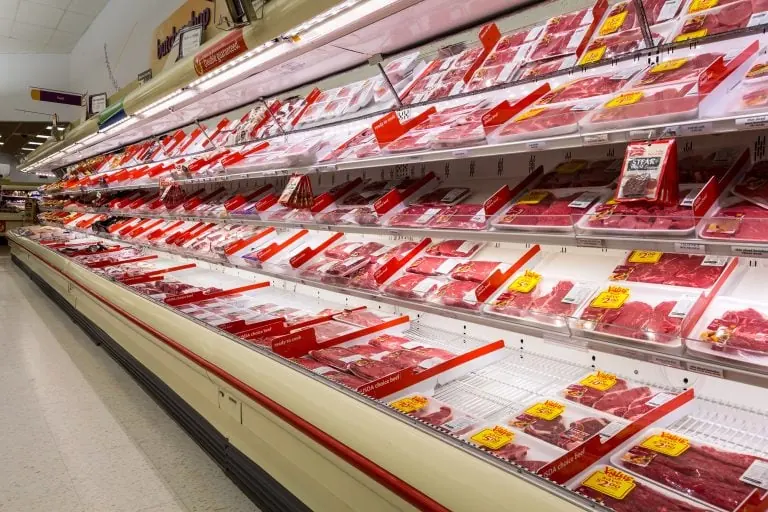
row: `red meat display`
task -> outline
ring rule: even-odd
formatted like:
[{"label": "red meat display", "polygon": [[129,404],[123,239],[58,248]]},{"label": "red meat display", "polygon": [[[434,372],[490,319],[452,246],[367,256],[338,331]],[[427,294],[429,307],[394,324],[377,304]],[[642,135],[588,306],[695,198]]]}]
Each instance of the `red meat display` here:
[{"label": "red meat display", "polygon": [[[407,272],[429,276],[445,275],[462,262],[459,260],[455,260],[438,257],[423,256],[417,259],[407,268]],[[441,266],[444,271],[439,273]]]},{"label": "red meat display", "polygon": [[482,243],[478,242],[473,242],[462,240],[447,240],[433,244],[426,250],[426,254],[434,256],[452,257],[467,258],[471,257],[482,247]]},{"label": "red meat display", "polygon": [[596,124],[623,121],[634,119],[646,119],[653,116],[672,115],[695,115],[701,97],[697,94],[688,95],[693,89],[696,84],[691,82],[683,85],[648,91],[635,91],[624,93],[605,104],[603,108],[592,116],[590,122]]},{"label": "red meat display", "polygon": [[548,20],[545,29],[545,33],[549,33],[571,31],[576,29],[583,25],[585,25],[593,18],[588,17],[589,9],[584,9],[553,17]]},{"label": "red meat display", "polygon": [[359,257],[363,256],[372,257],[374,261],[376,259],[373,254],[385,247],[383,244],[376,242],[345,242],[334,246],[325,251],[324,255],[329,258],[338,259],[344,259],[352,257]]},{"label": "red meat display", "polygon": [[727,238],[755,241],[768,241],[768,210],[746,201],[742,201],[720,209],[713,217],[706,219],[706,225],[702,233],[702,237],[709,238]]},{"label": "red meat display", "polygon": [[567,450],[575,448],[607,426],[609,422],[607,419],[595,417],[587,417],[576,420],[567,425],[562,416],[549,420],[538,418],[526,414],[522,414],[510,420],[510,425],[522,428],[525,433]]},{"label": "red meat display", "polygon": [[728,311],[720,317],[713,320],[708,324],[705,331],[701,333],[700,338],[714,344],[714,348],[722,350],[744,350],[768,355],[768,319],[759,312],[751,308],[746,310],[736,311]]},{"label": "red meat display", "polygon": [[622,265],[616,267],[613,271],[610,279],[627,281],[690,287],[695,288],[708,288],[713,286],[724,270],[725,266],[702,266],[705,256],[670,253],[664,253],[657,263],[634,263],[629,261],[631,254]]},{"label": "red meat display", "polygon": [[628,389],[628,384],[624,379],[617,378],[615,383],[608,391],[602,391],[586,385],[578,384],[569,385],[564,392],[567,398],[578,403],[591,407],[598,401],[610,393],[621,392]]},{"label": "red meat display", "polygon": [[340,370],[347,371],[354,362],[375,354],[381,351],[378,348],[367,345],[359,345],[350,347],[331,347],[310,351],[310,355],[316,360],[326,365],[336,368]]},{"label": "red meat display", "polygon": [[424,411],[417,411],[411,415],[421,420],[434,426],[439,426],[449,421],[453,418],[453,412],[451,408],[446,406],[440,406],[439,410],[431,413],[427,413]]},{"label": "red meat display", "polygon": [[432,205],[423,205],[419,204],[410,206],[405,208],[401,211],[391,217],[388,223],[389,226],[398,227],[422,227],[426,226],[439,214],[444,211],[447,207]]},{"label": "red meat display", "polygon": [[410,339],[403,337],[384,334],[372,339],[369,344],[382,350],[388,350],[393,351],[402,349],[404,344],[413,343]]},{"label": "red meat display", "polygon": [[604,160],[592,161],[573,159],[558,163],[552,171],[544,175],[536,185],[536,189],[550,189],[584,187],[602,187],[610,185],[620,174],[621,160]]},{"label": "red meat display", "polygon": [[640,87],[645,87],[653,85],[671,84],[677,82],[685,82],[696,80],[703,71],[719,58],[725,55],[721,53],[705,53],[699,55],[663,61],[660,64],[652,66],[645,70],[639,78],[635,86]]},{"label": "red meat display", "polygon": [[638,446],[633,447],[622,459],[622,463],[627,469],[684,494],[729,511],[734,510],[756,488],[740,480],[741,476],[753,462],[760,458],[750,455],[730,452],[691,442],[689,447],[680,455],[673,457]]},{"label": "red meat display", "polygon": [[478,284],[470,281],[452,281],[440,287],[435,294],[434,298],[441,303],[447,306],[457,307],[476,310],[482,306],[482,303],[478,302],[475,293]]},{"label": "red meat display", "polygon": [[587,208],[574,208],[569,205],[581,196],[583,192],[579,192],[563,197],[558,197],[550,192],[536,204],[524,204],[519,202],[510,207],[493,225],[506,226],[528,226],[551,227],[566,227],[571,226],[586,213]]},{"label": "red meat display", "polygon": [[581,99],[615,93],[626,84],[632,76],[612,75],[604,75],[576,79],[557,87],[542,97],[538,102],[540,104],[547,104],[565,102],[572,102]]},{"label": "red meat display", "polygon": [[737,1],[729,4],[720,9],[714,9],[688,17],[680,30],[680,34],[683,35],[704,31],[702,35],[712,35],[721,33],[746,27],[753,12],[752,1]]},{"label": "red meat display", "polygon": [[349,370],[355,375],[366,380],[375,380],[399,371],[401,368],[383,361],[378,361],[370,359],[362,359],[351,363]]},{"label": "red meat display", "polygon": [[542,132],[545,130],[564,129],[571,131],[575,130],[579,121],[588,113],[588,110],[577,108],[571,105],[555,106],[550,108],[540,107],[536,107],[521,114],[508,123],[503,126],[495,134],[500,138],[508,137],[512,138],[531,133]]},{"label": "red meat display", "polygon": [[641,301],[628,301],[618,308],[614,309],[597,308],[590,306],[585,309],[581,316],[581,320],[595,322],[594,331],[623,337],[660,342],[666,342],[678,332],[682,319],[668,316],[677,301],[664,301],[653,307]]},{"label": "red meat display", "polygon": [[[596,38],[591,41],[587,48],[587,52],[596,52],[591,54],[585,52],[585,56],[595,55],[600,57],[590,61],[595,62],[635,51],[646,47],[644,38],[641,29],[637,28],[634,29]],[[660,34],[653,32],[651,34],[652,39],[657,42],[663,39]],[[590,63],[583,61],[587,59],[581,59],[584,64]],[[604,48],[604,50],[599,49]]]},{"label": "red meat display", "polygon": [[520,75],[519,80],[535,78],[545,76],[563,69],[572,67],[575,62],[573,55],[545,61],[535,62],[531,62],[525,65]]},{"label": "red meat display", "polygon": [[630,204],[626,203],[602,204],[595,209],[594,213],[589,216],[587,224],[590,228],[597,228],[631,230],[644,230],[649,229],[670,231],[675,230],[686,231],[694,228],[696,220],[690,207],[676,206],[663,206],[650,203],[646,204],[638,202]]},{"label": "red meat display", "polygon": [[450,273],[450,277],[456,280],[467,281],[471,281],[479,284],[489,278],[494,271],[502,265],[501,262],[493,261],[469,261],[471,262],[462,263],[453,268]]},{"label": "red meat display", "polygon": [[394,281],[388,285],[385,290],[387,293],[407,299],[422,299],[436,290],[441,284],[441,282],[433,278],[415,274],[407,273]]},{"label": "red meat display", "polygon": [[453,229],[482,230],[487,227],[487,217],[483,204],[462,204],[449,207],[441,212],[431,221],[430,226],[437,229]]},{"label": "red meat display", "polygon": [[345,322],[362,327],[369,327],[382,324],[386,319],[369,310],[362,309],[360,310],[356,310],[346,311],[333,317],[337,320]]},{"label": "red meat display", "polygon": [[620,500],[609,496],[586,486],[581,486],[575,491],[594,500],[617,512],[706,512],[706,509],[694,506],[661,493],[642,483],[635,481],[635,486],[626,497]]},{"label": "red meat display", "polygon": [[356,389],[366,384],[368,382],[354,375],[347,373],[338,371],[326,372],[328,373],[323,374],[324,377],[343,385],[351,388]]}]

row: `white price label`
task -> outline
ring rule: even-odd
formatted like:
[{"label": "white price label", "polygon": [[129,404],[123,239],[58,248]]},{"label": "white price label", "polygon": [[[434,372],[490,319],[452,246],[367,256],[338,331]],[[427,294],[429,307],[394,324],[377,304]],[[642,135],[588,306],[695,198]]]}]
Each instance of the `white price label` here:
[{"label": "white price label", "polygon": [[685,295],[678,300],[668,316],[674,318],[685,318],[695,303],[698,297],[695,295]]},{"label": "white price label", "polygon": [[510,78],[513,72],[517,67],[517,62],[506,64],[498,77],[498,82],[503,83],[507,82]]},{"label": "white price label", "polygon": [[706,122],[704,123],[699,123],[681,126],[681,135],[698,135],[708,133],[712,131],[712,122]]},{"label": "white price label", "polygon": [[601,196],[598,192],[584,192],[584,193],[570,203],[569,202],[569,207],[582,209],[587,208],[596,200]]},{"label": "white price label", "polygon": [[434,367],[444,362],[444,360],[438,357],[434,357],[420,362],[418,366],[424,369],[429,369]]},{"label": "white price label", "polygon": [[609,142],[609,135],[606,133],[599,134],[591,134],[583,136],[583,141],[585,145],[590,145],[603,144]]},{"label": "white price label", "polygon": [[742,246],[732,246],[731,250],[733,254],[746,257],[768,257],[768,249],[758,248],[760,247]]},{"label": "white price label", "polygon": [[629,135],[629,140],[647,140],[656,138],[656,129],[651,129],[649,130],[630,130]]},{"label": "white price label", "polygon": [[760,115],[756,116],[753,116],[741,118],[736,120],[735,123],[738,127],[738,125],[755,128],[759,128],[764,127],[768,125],[768,115]]},{"label": "white price label", "polygon": [[545,149],[546,147],[546,142],[544,141],[531,141],[526,143],[526,147],[530,150],[538,150]]},{"label": "white price label", "polygon": [[436,208],[431,208],[427,210],[414,221],[417,224],[425,224],[443,210]]},{"label": "white price label", "polygon": [[723,369],[721,368],[715,367],[698,363],[687,362],[686,366],[689,371],[709,376],[712,376],[720,378],[724,378]]},{"label": "white price label", "polygon": [[657,22],[665,21],[675,16],[680,4],[680,0],[668,0],[664,2],[664,3],[658,17]]},{"label": "white price label", "polygon": [[423,280],[413,287],[412,291],[418,295],[423,295],[435,286],[440,286],[440,281],[430,278],[428,278]]},{"label": "white price label", "polygon": [[680,201],[680,206],[687,207],[692,207],[695,200],[699,193],[701,189],[700,187],[695,187],[689,191],[685,197]]},{"label": "white price label", "polygon": [[445,275],[449,273],[458,265],[464,262],[466,260],[448,259],[441,264],[440,264],[436,270],[437,274]]},{"label": "white price label", "polygon": [[600,438],[603,443],[605,442],[621,431],[630,423],[621,421],[613,421],[600,430],[598,434]]},{"label": "white price label", "polygon": [[565,49],[574,49],[578,48],[585,36],[589,27],[583,26],[574,31]]},{"label": "white price label", "polygon": [[533,41],[537,39],[543,30],[544,26],[540,24],[540,26],[533,27],[526,36],[524,42],[528,43]]},{"label": "white price label", "polygon": [[463,301],[466,303],[471,304],[476,304],[478,301],[475,291],[476,290],[471,290],[473,291],[466,292],[463,297]]},{"label": "white price label", "polygon": [[471,427],[478,421],[468,417],[461,417],[447,422],[439,427],[453,433],[463,432]]},{"label": "white price label", "polygon": [[692,242],[675,242],[675,252],[694,254],[704,254],[706,251],[706,245],[702,243]]},{"label": "white price label", "polygon": [[472,250],[476,247],[476,243],[469,241],[464,241],[458,248],[456,253],[469,255]]},{"label": "white price label", "polygon": [[725,256],[717,256],[711,255],[704,258],[701,264],[703,266],[708,266],[723,267],[729,262],[729,257]]},{"label": "white price label", "polygon": [[589,283],[577,282],[563,298],[561,302],[569,304],[580,304],[594,293],[595,287]]},{"label": "white price label", "polygon": [[390,351],[383,351],[378,353],[377,353],[370,356],[370,359],[378,361],[382,361],[383,357],[391,353]]},{"label": "white price label", "polygon": [[752,14],[749,20],[747,27],[753,27],[761,25],[768,23],[768,11],[765,11]]},{"label": "white price label", "polygon": [[361,355],[357,354],[354,355],[353,355],[341,358],[339,360],[344,363],[352,363],[366,358],[365,357]]},{"label": "white price label", "polygon": [[768,462],[763,461],[758,459],[753,461],[753,462],[740,478],[740,480],[748,484],[753,485],[768,490]]},{"label": "white price label", "polygon": [[677,395],[665,392],[661,392],[656,395],[646,402],[646,405],[653,407],[657,407],[666,403],[675,398]]},{"label": "white price label", "polygon": [[334,371],[338,371],[328,366],[324,366],[313,369],[312,372],[320,375],[324,375],[325,374]]},{"label": "white price label", "polygon": [[391,247],[387,246],[385,246],[370,254],[374,257],[378,257],[382,256],[387,253],[391,250]]}]

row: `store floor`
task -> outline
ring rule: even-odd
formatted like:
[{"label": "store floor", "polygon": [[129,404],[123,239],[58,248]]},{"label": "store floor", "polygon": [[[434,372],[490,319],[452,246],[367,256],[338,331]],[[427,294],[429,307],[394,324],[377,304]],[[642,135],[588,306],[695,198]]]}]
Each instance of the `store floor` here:
[{"label": "store floor", "polygon": [[258,510],[219,468],[105,351],[97,346],[13,264],[7,247],[0,247],[0,512],[99,512],[254,511]]}]

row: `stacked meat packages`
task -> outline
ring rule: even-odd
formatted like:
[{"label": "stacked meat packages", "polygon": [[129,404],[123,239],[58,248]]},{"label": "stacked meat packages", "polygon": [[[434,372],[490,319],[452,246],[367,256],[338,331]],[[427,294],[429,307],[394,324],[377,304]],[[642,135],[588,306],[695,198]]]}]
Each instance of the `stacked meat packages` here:
[{"label": "stacked meat packages", "polygon": [[689,2],[675,30],[675,41],[691,41],[709,35],[713,35],[757,25],[764,24],[765,12],[768,8],[768,4],[762,1],[753,2],[748,0],[742,0],[723,2],[699,1],[694,0]]},{"label": "stacked meat packages", "polygon": [[450,55],[450,51],[454,51],[453,47],[446,48],[439,50],[436,57],[413,83],[404,91],[402,100],[404,104],[411,104],[444,98],[461,92],[466,85],[464,78],[471,66],[482,57],[484,50],[481,46],[475,46],[463,50],[456,54]]},{"label": "stacked meat packages", "polygon": [[503,211],[490,223],[497,229],[531,230],[540,231],[572,231],[574,222],[579,221],[592,206],[610,195],[609,185],[613,183],[618,175],[621,161],[608,159],[592,161],[581,159],[576,159],[563,162],[555,166],[553,170],[543,176],[541,180],[534,185],[534,189],[529,191],[516,200],[512,206]]},{"label": "stacked meat packages", "polygon": [[535,26],[523,30],[504,35],[500,39],[475,73],[466,88],[467,92],[480,90],[502,84],[512,80],[520,66],[525,63],[526,57],[530,51],[532,46],[541,34],[544,26]]}]

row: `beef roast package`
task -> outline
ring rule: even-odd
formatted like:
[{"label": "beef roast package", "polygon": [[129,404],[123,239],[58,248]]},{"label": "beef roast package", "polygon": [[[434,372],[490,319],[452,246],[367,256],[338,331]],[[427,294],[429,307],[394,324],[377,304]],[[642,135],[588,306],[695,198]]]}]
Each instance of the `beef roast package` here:
[{"label": "beef roast package", "polygon": [[536,189],[529,191],[519,198],[508,208],[503,210],[491,221],[491,225],[498,229],[536,231],[542,230],[549,231],[572,231],[574,223],[580,220],[589,210],[592,205],[609,196],[610,191],[599,189],[565,189],[543,190]]},{"label": "beef roast package", "polygon": [[501,459],[522,467],[532,472],[536,472],[548,463],[560,457],[566,453],[566,451],[527,434],[514,429],[503,423],[488,423],[476,427],[462,436],[464,440]]},{"label": "beef roast package", "polygon": [[751,202],[736,196],[727,196],[718,200],[701,222],[698,232],[700,238],[728,240],[734,242],[751,242],[768,241],[768,210]]},{"label": "beef roast package", "polygon": [[648,479],[676,492],[719,510],[734,511],[753,493],[762,493],[766,491],[752,484],[763,477],[768,460],[746,453],[740,453],[720,448],[663,429],[651,429],[644,432],[635,443],[611,456],[611,464],[634,475]]},{"label": "beef roast package", "polygon": [[731,258],[724,257],[670,253],[662,253],[654,251],[637,251],[630,251],[624,262],[614,269],[609,279],[613,281],[625,281],[704,289],[708,289],[714,286],[731,262]]},{"label": "beef roast package", "polygon": [[401,412],[441,430],[457,436],[467,433],[475,425],[482,421],[450,405],[434,398],[418,394],[411,394],[390,402],[390,406]]}]

